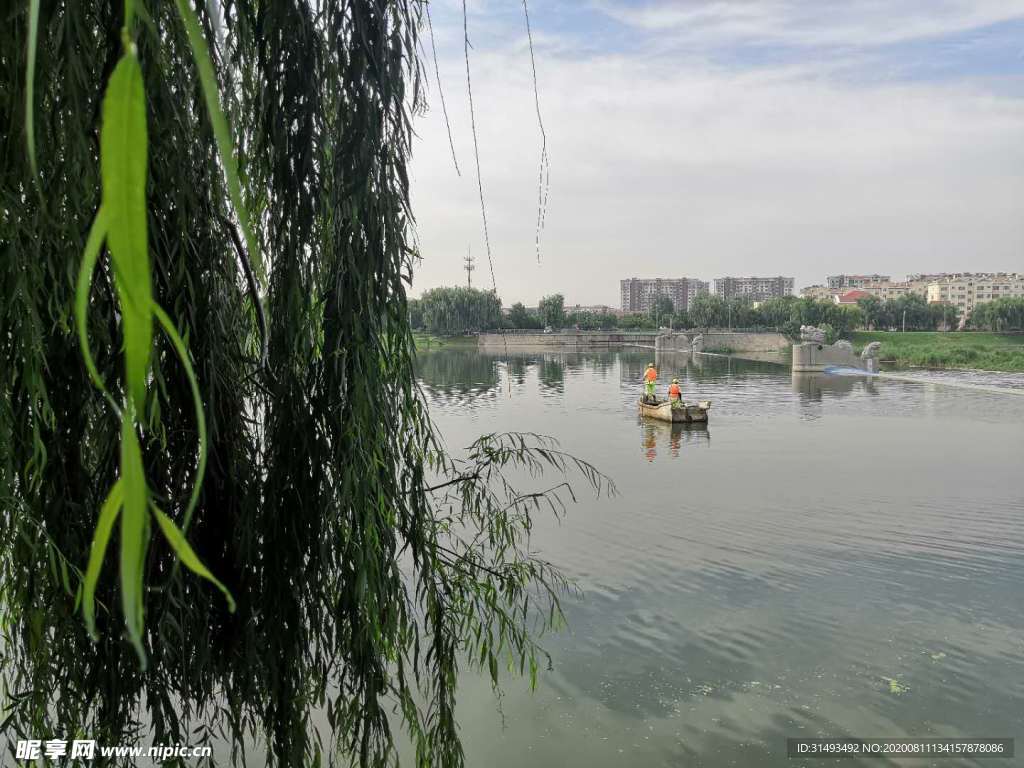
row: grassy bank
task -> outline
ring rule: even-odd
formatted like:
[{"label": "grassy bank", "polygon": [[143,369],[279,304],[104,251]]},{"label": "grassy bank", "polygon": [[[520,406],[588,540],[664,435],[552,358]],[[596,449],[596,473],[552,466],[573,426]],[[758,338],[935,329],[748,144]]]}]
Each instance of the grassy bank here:
[{"label": "grassy bank", "polygon": [[414,332],[414,342],[418,351],[432,350],[449,347],[459,347],[464,348],[477,346],[477,336],[463,336],[443,337],[437,336],[424,332]]},{"label": "grassy bank", "polygon": [[902,366],[945,368],[971,368],[987,370],[1024,372],[1024,335],[999,334],[982,332],[906,332],[861,331],[853,333],[853,342],[858,349],[873,341],[881,342],[880,357],[882,361],[893,361]]}]

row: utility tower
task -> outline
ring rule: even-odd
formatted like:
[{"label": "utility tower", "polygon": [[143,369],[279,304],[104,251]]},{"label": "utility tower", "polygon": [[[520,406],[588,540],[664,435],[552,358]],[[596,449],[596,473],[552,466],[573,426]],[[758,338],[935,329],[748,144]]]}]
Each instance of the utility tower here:
[{"label": "utility tower", "polygon": [[464,268],[467,274],[467,287],[472,287],[472,283],[471,272],[475,269],[474,260],[468,247],[467,249],[467,255],[464,260]]}]

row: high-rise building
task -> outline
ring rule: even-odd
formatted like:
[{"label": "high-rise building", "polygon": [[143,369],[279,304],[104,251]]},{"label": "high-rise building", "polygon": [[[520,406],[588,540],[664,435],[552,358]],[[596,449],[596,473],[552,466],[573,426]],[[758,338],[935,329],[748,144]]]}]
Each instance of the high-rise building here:
[{"label": "high-rise building", "polygon": [[656,298],[665,296],[671,299],[675,310],[680,311],[686,310],[697,295],[709,293],[709,283],[693,278],[664,278],[642,279],[636,277],[620,280],[621,309],[625,312],[649,312]]},{"label": "high-rise building", "polygon": [[886,283],[891,281],[891,276],[875,274],[867,275],[842,275],[827,276],[827,284],[828,288],[842,291],[858,288],[862,288],[868,285],[873,284]]},{"label": "high-rise building", "polygon": [[726,299],[737,297],[748,297],[756,301],[792,295],[795,283],[794,277],[728,277],[718,278],[714,280],[716,295]]}]

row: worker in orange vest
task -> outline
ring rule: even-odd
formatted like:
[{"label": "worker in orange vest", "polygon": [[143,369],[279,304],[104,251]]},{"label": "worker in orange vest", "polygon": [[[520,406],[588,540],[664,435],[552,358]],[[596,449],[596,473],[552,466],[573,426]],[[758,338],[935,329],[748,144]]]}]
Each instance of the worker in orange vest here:
[{"label": "worker in orange vest", "polygon": [[653,363],[649,363],[644,374],[645,394],[645,399],[651,400],[655,400],[655,388],[657,377],[657,373]]},{"label": "worker in orange vest", "polygon": [[682,392],[680,387],[678,378],[673,378],[672,382],[668,390],[669,398],[671,402],[681,401]]}]

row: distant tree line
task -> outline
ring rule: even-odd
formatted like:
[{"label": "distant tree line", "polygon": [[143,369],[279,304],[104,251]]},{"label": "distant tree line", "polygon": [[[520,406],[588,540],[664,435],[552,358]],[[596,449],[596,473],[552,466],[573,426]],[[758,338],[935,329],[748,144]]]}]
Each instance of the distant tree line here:
[{"label": "distant tree line", "polygon": [[971,314],[969,324],[973,328],[998,332],[1015,331],[1024,331],[1024,298],[1015,298],[1007,297],[994,300],[978,305]]},{"label": "distant tree line", "polygon": [[426,291],[421,298],[409,300],[410,322],[415,330],[425,330],[438,335],[457,335],[502,327],[501,299],[492,291],[463,287],[440,287]]},{"label": "distant tree line", "polygon": [[[618,315],[609,311],[567,310],[562,293],[541,297],[536,309],[528,309],[520,301],[512,304],[507,314],[502,315],[500,298],[492,291],[463,287],[445,287],[428,290],[419,298],[408,302],[412,328],[440,335],[452,335],[505,328],[531,330],[574,328],[582,330],[655,330],[665,327],[681,330],[697,330],[713,328],[737,328],[778,331],[795,338],[803,324],[824,328],[828,339],[848,338],[855,329],[926,331],[956,329],[959,322],[959,311],[950,304],[929,304],[921,295],[909,294],[885,301],[873,296],[862,298],[855,305],[837,304],[833,301],[789,296],[773,298],[755,304],[748,298],[726,298],[707,294],[696,296],[687,309],[676,310],[670,297],[657,297],[649,312]],[[970,316],[969,328],[1001,332],[1024,330],[1024,298],[1001,298],[978,306]]]},{"label": "distant tree line", "polygon": [[924,297],[917,294],[906,294],[895,299],[882,300],[874,296],[869,296],[858,300],[858,305],[862,313],[862,326],[874,330],[912,330],[917,331],[950,330],[958,327],[959,311],[953,305],[940,303],[929,304]]}]

